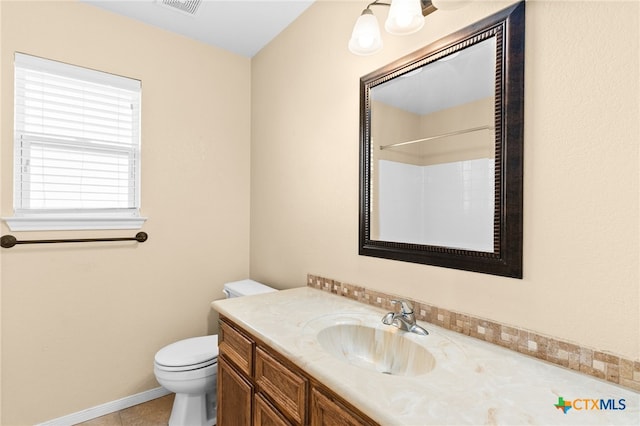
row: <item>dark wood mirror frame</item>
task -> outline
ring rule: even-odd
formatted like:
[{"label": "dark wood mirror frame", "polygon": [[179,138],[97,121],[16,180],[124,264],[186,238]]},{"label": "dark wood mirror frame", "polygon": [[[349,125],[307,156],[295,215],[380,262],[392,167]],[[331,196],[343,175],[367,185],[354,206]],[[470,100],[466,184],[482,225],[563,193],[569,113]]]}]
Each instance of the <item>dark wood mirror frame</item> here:
[{"label": "dark wood mirror frame", "polygon": [[[360,78],[360,207],[359,254],[363,255],[464,270],[516,278],[522,278],[523,210],[523,144],[524,122],[524,60],[525,2],[520,2],[425,47],[390,64]],[[376,240],[371,240],[371,133],[370,88],[430,63],[445,55],[465,48],[489,37],[496,37],[495,136],[495,177],[494,252],[484,252],[445,247]]]}]

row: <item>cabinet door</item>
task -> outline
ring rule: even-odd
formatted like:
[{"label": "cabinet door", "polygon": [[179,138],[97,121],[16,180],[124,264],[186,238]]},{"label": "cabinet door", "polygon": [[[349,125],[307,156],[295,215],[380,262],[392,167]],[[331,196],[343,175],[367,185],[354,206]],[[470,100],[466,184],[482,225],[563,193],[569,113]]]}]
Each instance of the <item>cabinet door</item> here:
[{"label": "cabinet door", "polygon": [[307,380],[299,374],[288,368],[260,347],[256,349],[255,370],[255,382],[259,391],[264,393],[283,414],[293,422],[298,425],[305,424],[306,420],[305,416],[306,410],[307,384]]},{"label": "cabinet door", "polygon": [[350,413],[347,409],[337,402],[329,398],[315,388],[311,391],[311,405],[310,422],[311,426],[356,426],[369,425],[370,423]]},{"label": "cabinet door", "polygon": [[291,426],[293,425],[289,422],[270,405],[262,395],[258,393],[255,395],[254,404],[254,426]]},{"label": "cabinet door", "polygon": [[239,374],[232,367],[223,357],[219,357],[218,362],[218,374],[217,379],[218,393],[217,426],[251,426],[252,401],[253,393],[253,386]]}]

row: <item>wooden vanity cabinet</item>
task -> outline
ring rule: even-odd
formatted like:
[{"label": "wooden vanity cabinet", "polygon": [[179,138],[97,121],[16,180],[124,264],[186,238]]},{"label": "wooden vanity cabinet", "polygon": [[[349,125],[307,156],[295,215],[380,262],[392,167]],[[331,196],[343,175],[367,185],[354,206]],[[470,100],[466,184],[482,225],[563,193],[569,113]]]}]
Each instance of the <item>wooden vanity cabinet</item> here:
[{"label": "wooden vanity cabinet", "polygon": [[312,426],[318,425],[329,426],[359,426],[365,424],[361,418],[352,413],[345,407],[330,396],[314,388],[311,393],[310,422]]},{"label": "wooden vanity cabinet", "polygon": [[265,398],[261,393],[256,393],[254,399],[254,425],[265,426],[291,426],[291,423],[284,418]]},{"label": "wooden vanity cabinet", "polygon": [[308,380],[296,371],[289,369],[262,347],[257,347],[254,378],[260,392],[270,398],[278,409],[288,418],[292,419],[295,425],[300,425],[305,424],[306,418],[306,403],[308,384]]},{"label": "wooden vanity cabinet", "polygon": [[252,340],[246,337],[241,333],[236,330],[229,324],[221,321],[220,326],[218,348],[219,346],[219,354],[223,354],[227,358],[247,377],[251,377],[253,373],[253,355],[255,344]]},{"label": "wooden vanity cabinet", "polygon": [[217,418],[217,425],[251,426],[252,411],[251,406],[254,393],[254,388],[252,384],[232,367],[223,357],[218,357],[217,383],[218,389],[224,389],[224,394],[218,394]]},{"label": "wooden vanity cabinet", "polygon": [[218,371],[218,401],[217,426],[315,426],[378,425],[284,357],[222,315],[220,321]]}]

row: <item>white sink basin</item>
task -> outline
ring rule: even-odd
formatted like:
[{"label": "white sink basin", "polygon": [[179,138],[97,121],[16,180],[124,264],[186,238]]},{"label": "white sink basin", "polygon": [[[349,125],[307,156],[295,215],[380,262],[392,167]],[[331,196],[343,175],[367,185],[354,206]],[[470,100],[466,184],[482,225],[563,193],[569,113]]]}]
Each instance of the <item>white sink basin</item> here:
[{"label": "white sink basin", "polygon": [[[414,376],[429,373],[435,366],[435,359],[429,351],[417,343],[408,338],[406,334],[395,329],[383,328],[376,328],[360,324],[347,324],[343,323],[326,327],[319,331],[316,338],[322,348],[332,355],[353,365],[386,374],[406,376]],[[428,338],[423,335],[418,338]]]}]

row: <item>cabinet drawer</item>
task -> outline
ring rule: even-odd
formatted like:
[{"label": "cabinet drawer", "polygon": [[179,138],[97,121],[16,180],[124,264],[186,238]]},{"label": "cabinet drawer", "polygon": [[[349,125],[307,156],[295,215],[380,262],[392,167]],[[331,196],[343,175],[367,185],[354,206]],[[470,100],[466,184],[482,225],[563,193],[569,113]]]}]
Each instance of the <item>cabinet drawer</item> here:
[{"label": "cabinet drawer", "polygon": [[352,426],[375,425],[375,423],[368,422],[352,413],[339,403],[318,390],[314,388],[311,392],[310,425],[313,426]]},{"label": "cabinet drawer", "polygon": [[285,419],[269,404],[261,394],[255,394],[254,411],[254,426],[292,426],[292,424]]},{"label": "cabinet drawer", "polygon": [[259,391],[263,392],[284,415],[297,424],[304,424],[306,421],[305,417],[306,409],[306,400],[308,384],[305,378],[293,372],[259,347],[256,350],[255,375],[255,380]]},{"label": "cabinet drawer", "polygon": [[235,364],[237,368],[250,378],[252,376],[253,364],[253,354],[254,342],[249,339],[230,326],[227,322],[220,321],[219,344],[219,354],[225,356]]}]

